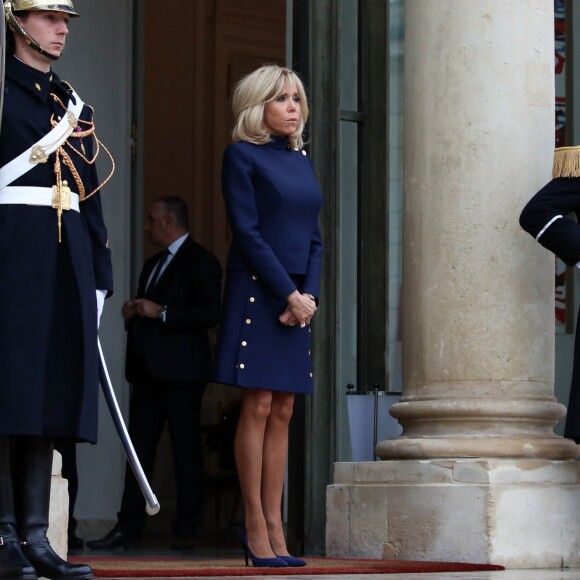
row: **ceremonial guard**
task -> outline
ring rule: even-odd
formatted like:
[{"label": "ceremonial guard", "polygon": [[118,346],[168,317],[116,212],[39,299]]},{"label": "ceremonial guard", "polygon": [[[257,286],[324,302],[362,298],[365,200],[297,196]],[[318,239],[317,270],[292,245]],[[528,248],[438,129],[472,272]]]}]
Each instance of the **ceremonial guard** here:
[{"label": "ceremonial guard", "polygon": [[4,2],[7,43],[3,110],[0,131],[0,368],[0,578],[33,580],[38,577],[88,579],[94,577],[90,566],[68,563],[54,552],[47,539],[53,447],[55,440],[96,442],[97,434],[98,386],[97,323],[105,297],[112,292],[112,268],[99,191],[109,178],[99,182],[94,162],[100,150],[106,150],[96,137],[92,111],[73,90],[52,71],[51,64],[63,53],[70,19],[78,16],[71,0],[15,0]]},{"label": "ceremonial guard", "polygon": [[[522,211],[520,217],[520,224],[537,242],[560,258],[566,265],[580,267],[580,146],[557,148],[554,153],[552,175],[552,179],[530,199]],[[580,443],[580,312],[577,322],[573,366],[573,371],[564,433],[565,437]],[[545,331],[553,332],[553,328]]]}]

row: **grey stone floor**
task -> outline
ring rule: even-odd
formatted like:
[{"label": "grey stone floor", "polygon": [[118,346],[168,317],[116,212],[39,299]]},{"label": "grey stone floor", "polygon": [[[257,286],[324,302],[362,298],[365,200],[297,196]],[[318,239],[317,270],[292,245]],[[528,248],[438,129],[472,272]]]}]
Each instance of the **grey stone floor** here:
[{"label": "grey stone floor", "polygon": [[[350,576],[344,575],[330,575],[326,576],[316,575],[285,576],[281,575],[273,576],[274,580],[346,580],[347,578],[355,580],[479,580],[580,580],[580,569],[559,571],[549,570],[514,570],[495,572],[445,573],[406,574],[368,575],[359,574]],[[264,580],[268,576],[245,576],[243,580]],[[218,577],[227,580],[240,580],[240,577],[225,577]],[[162,577],[154,580],[164,580]],[[209,580],[205,576],[202,580]],[[166,580],[176,580],[172,578]]]}]

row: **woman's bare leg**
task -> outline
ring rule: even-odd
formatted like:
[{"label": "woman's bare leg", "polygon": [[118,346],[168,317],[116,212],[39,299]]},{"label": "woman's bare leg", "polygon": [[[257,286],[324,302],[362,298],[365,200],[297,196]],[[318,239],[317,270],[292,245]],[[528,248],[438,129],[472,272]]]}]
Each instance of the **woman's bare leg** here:
[{"label": "woman's bare leg", "polygon": [[262,475],[264,459],[263,454],[264,440],[267,422],[270,412],[273,392],[265,390],[243,388],[242,393],[242,404],[234,442],[234,452],[243,501],[245,506],[245,523],[248,539],[249,548],[257,558],[273,558],[274,554],[270,545],[265,517],[262,507]]},{"label": "woman's bare leg", "polygon": [[263,512],[266,522],[270,544],[275,554],[285,556],[289,555],[287,549],[283,531],[281,508],[288,449],[288,442],[289,424],[292,416],[295,394],[286,392],[273,392],[270,413],[266,424],[263,445],[262,480],[261,498]]}]

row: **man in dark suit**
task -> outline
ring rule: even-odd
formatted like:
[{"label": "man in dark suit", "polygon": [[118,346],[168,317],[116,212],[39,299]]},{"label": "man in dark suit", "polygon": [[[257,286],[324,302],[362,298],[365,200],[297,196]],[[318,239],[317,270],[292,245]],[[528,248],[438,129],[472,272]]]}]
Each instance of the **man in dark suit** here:
[{"label": "man in dark suit", "polygon": [[[154,202],[149,211],[145,228],[152,243],[164,249],[146,261],[140,276],[137,297],[124,303],[122,311],[128,334],[126,360],[126,378],[133,386],[130,405],[129,432],[146,476],[151,479],[157,447],[164,425],[167,421],[173,453],[177,491],[177,518],[173,523],[174,549],[192,549],[203,502],[203,460],[200,427],[201,402],[210,369],[210,347],[207,331],[219,322],[222,270],[216,257],[191,239],[189,233],[187,206],[181,198],[168,196]],[[146,517],[145,504],[132,470],[127,465],[124,491],[117,524],[103,539],[86,542],[89,548],[106,550],[139,542]]]}]

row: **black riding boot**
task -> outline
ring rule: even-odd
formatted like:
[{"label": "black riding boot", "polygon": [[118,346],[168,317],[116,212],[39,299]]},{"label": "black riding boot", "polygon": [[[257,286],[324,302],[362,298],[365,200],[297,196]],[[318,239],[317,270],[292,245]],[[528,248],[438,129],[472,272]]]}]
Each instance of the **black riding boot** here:
[{"label": "black riding boot", "polygon": [[17,458],[19,463],[18,474],[19,485],[16,494],[16,512],[19,536],[22,541],[22,552],[34,567],[38,575],[53,580],[86,580],[94,578],[91,567],[84,565],[71,564],[59,557],[51,547],[46,535],[48,526],[53,450],[53,444],[51,440],[39,437],[24,437]]},{"label": "black riding boot", "polygon": [[10,448],[11,438],[7,436],[0,436],[0,580],[37,580],[36,571],[22,553],[21,549],[20,540],[16,532],[16,526],[12,485],[10,458]]}]

